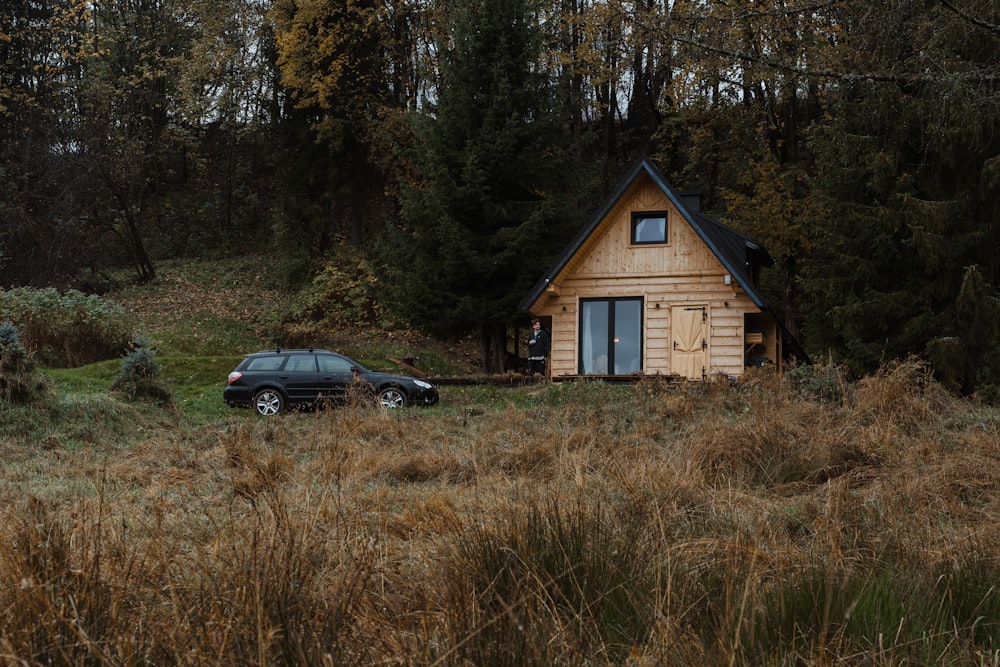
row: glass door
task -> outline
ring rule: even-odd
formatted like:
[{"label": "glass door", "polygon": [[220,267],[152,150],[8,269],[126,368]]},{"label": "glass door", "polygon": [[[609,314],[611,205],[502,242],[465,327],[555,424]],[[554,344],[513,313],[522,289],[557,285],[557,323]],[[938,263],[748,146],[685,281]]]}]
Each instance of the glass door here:
[{"label": "glass door", "polygon": [[581,299],[579,373],[586,375],[628,375],[642,370],[642,298],[619,298],[615,299]]}]

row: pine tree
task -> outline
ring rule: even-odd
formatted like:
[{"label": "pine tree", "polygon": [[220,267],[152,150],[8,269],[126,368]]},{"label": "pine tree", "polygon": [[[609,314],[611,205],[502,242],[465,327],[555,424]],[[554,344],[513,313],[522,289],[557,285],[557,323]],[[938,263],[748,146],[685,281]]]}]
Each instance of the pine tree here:
[{"label": "pine tree", "polygon": [[0,322],[0,402],[8,401],[17,404],[27,404],[38,400],[45,395],[47,387],[46,378],[37,372],[37,364],[35,360],[22,344],[20,338],[20,332],[12,322]]},{"label": "pine tree", "polygon": [[985,283],[996,284],[1000,271],[996,217],[1000,207],[991,166],[1000,150],[997,86],[992,74],[1000,57],[1000,34],[988,27],[997,23],[986,2],[970,15],[938,4],[902,3],[898,6],[856,5],[839,51],[844,74],[830,94],[829,121],[812,129],[811,145],[818,166],[811,185],[826,201],[827,214],[818,227],[821,237],[803,279],[810,305],[807,342],[815,350],[836,350],[853,373],[868,373],[884,361],[927,352],[929,342],[967,336],[960,315],[966,266],[977,265]]},{"label": "pine tree", "polygon": [[439,335],[458,336],[479,332],[486,371],[502,369],[507,326],[517,319],[516,304],[566,240],[568,231],[579,221],[566,193],[587,191],[574,183],[581,178],[570,148],[571,113],[552,93],[559,89],[540,68],[542,37],[535,4],[530,0],[451,0],[447,6],[448,28],[438,48],[442,56],[436,96],[415,119],[416,144],[409,157],[416,177],[403,186],[401,220],[397,231],[384,245],[393,273],[390,285],[396,305],[419,327]]}]

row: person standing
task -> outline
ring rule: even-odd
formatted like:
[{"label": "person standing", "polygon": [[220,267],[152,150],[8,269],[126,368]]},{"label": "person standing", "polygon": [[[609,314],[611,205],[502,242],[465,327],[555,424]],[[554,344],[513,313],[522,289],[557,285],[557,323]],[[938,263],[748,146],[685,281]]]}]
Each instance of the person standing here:
[{"label": "person standing", "polygon": [[550,340],[549,335],[541,326],[541,322],[537,319],[532,320],[532,333],[528,340],[528,375],[532,376],[539,373],[543,378],[546,374],[546,358],[550,352]]}]

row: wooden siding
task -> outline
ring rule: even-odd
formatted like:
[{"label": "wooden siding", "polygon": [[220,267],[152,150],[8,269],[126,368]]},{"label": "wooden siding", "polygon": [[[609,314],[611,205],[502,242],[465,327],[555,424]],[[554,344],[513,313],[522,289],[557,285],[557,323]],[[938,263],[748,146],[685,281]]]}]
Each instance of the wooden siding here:
[{"label": "wooden siding", "polygon": [[[671,373],[671,308],[687,304],[706,307],[709,327],[707,375],[740,376],[744,371],[746,315],[752,314],[755,331],[765,331],[765,349],[771,359],[778,359],[776,333],[768,314],[762,314],[746,293],[732,280],[728,281],[724,266],[670,202],[664,192],[645,176],[637,180],[553,281],[553,286],[536,303],[532,311],[536,316],[551,317],[552,351],[550,369],[553,378],[578,374],[579,299],[599,298],[642,297],[644,326],[643,345],[644,373]],[[633,211],[668,211],[668,244],[635,246],[631,244],[631,215]]]},{"label": "wooden siding", "polygon": [[[722,275],[722,265],[661,191],[647,177],[639,180],[602,223],[577,255],[554,281],[559,287],[567,275],[572,275],[573,279],[602,278],[613,276],[664,276],[695,275],[707,273]],[[644,211],[668,211],[668,244],[631,245],[631,213]]]},{"label": "wooden siding", "polygon": [[555,378],[561,375],[574,375],[578,373],[579,301],[586,298],[643,297],[644,338],[643,343],[644,372],[648,374],[669,374],[671,370],[671,307],[687,305],[707,305],[709,324],[708,374],[741,375],[744,363],[744,312],[758,313],[758,309],[744,293],[724,284],[721,276],[717,276],[718,286],[707,285],[704,278],[690,284],[672,283],[669,290],[657,290],[656,286],[624,281],[602,281],[581,286],[568,284],[558,296],[547,299],[536,307],[536,315],[551,317],[552,339],[551,374]]}]

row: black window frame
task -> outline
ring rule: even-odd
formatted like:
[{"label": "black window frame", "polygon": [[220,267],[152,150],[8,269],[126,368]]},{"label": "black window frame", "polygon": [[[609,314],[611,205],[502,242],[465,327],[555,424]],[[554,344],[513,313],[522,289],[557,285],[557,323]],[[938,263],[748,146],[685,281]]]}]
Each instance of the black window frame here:
[{"label": "black window frame", "polygon": [[[588,303],[608,303],[608,308],[607,314],[609,327],[607,341],[607,347],[601,350],[607,357],[607,371],[604,375],[613,376],[628,376],[643,370],[646,364],[645,352],[646,300],[644,296],[621,296],[619,297],[599,297],[581,298],[577,321],[579,346],[577,352],[577,366],[579,375],[587,375],[584,371],[585,365],[583,343],[585,335],[583,317],[583,304]],[[623,302],[631,302],[639,305],[638,311],[639,315],[637,344],[639,353],[639,370],[621,374],[613,372],[617,362],[614,343],[617,333],[614,328],[617,305]]]},{"label": "black window frame", "polygon": [[[669,217],[667,211],[643,211],[639,212],[632,212],[631,216],[630,235],[630,240],[632,245],[667,245],[669,242]],[[663,220],[663,239],[650,241],[637,239],[637,233],[640,223],[647,220]]]}]

